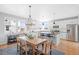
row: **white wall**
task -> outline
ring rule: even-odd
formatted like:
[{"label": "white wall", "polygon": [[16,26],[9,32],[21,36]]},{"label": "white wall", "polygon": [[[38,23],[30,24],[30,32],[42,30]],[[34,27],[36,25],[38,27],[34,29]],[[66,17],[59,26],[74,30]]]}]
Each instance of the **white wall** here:
[{"label": "white wall", "polygon": [[[10,25],[10,21],[13,20],[16,22],[21,21],[19,20],[24,20],[26,19],[22,18],[8,14],[0,12],[0,46],[2,44],[6,44],[7,42],[7,36],[11,34],[11,32],[10,31],[6,31],[6,25]],[[5,19],[9,20],[8,21],[6,24]],[[17,31],[15,30],[16,33],[14,34],[17,34]],[[13,29],[12,28],[12,30],[13,30]]]},{"label": "white wall", "polygon": [[[4,21],[2,15],[0,17],[0,44],[6,43],[6,37],[4,31]],[[5,39],[5,40],[4,41],[4,39]]]}]

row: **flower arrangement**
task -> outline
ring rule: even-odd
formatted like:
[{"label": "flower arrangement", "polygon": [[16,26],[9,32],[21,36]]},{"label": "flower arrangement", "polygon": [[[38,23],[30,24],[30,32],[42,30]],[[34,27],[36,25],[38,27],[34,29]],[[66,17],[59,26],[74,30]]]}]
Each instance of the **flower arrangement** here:
[{"label": "flower arrangement", "polygon": [[28,33],[27,36],[29,39],[34,39],[34,37],[32,33]]}]

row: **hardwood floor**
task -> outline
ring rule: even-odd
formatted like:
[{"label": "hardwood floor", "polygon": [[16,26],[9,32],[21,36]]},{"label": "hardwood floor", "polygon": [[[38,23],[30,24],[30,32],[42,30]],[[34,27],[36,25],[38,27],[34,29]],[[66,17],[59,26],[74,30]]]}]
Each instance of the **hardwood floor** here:
[{"label": "hardwood floor", "polygon": [[[52,50],[54,48],[64,52],[66,56],[67,55],[79,55],[79,43],[75,42],[67,41],[63,39],[61,39],[60,44],[58,46],[54,46],[54,44]],[[1,45],[0,48],[4,48],[11,47],[17,44],[15,42],[14,44],[6,45]],[[49,45],[48,46],[49,48]]]},{"label": "hardwood floor", "polygon": [[11,47],[16,45],[16,43],[12,43],[14,44],[8,44],[10,45],[4,44],[5,45],[0,45],[0,48],[6,48]]},{"label": "hardwood floor", "polygon": [[79,42],[73,42],[62,39],[61,38],[60,44],[57,46],[55,48],[60,50],[64,52],[65,52],[66,55],[79,55]]}]

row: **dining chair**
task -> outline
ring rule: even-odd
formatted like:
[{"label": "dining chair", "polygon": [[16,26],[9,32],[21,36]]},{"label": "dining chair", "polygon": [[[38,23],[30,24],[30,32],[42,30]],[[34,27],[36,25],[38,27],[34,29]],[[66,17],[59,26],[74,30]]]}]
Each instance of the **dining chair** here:
[{"label": "dining chair", "polygon": [[20,52],[20,39],[17,38],[17,52]]},{"label": "dining chair", "polygon": [[27,50],[28,50],[26,41],[21,39],[20,40],[20,54],[22,55],[23,54],[27,54]]},{"label": "dining chair", "polygon": [[57,35],[50,38],[50,53],[51,55],[52,48],[55,48],[59,45],[60,41],[60,34]]}]

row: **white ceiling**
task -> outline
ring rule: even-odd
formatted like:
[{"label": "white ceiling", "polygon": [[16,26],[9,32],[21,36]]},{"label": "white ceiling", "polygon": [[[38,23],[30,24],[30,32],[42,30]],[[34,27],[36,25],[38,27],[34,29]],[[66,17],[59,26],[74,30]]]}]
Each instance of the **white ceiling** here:
[{"label": "white ceiling", "polygon": [[[64,4],[33,4],[32,7],[32,12],[31,10],[32,14],[32,18],[34,19],[41,20],[39,19],[44,20],[46,20],[44,19],[50,20],[54,18],[57,19],[67,17],[71,16],[69,17],[74,16],[79,14],[79,5],[77,5],[73,4],[75,5],[67,4],[62,5]],[[14,15],[28,18],[29,12],[29,7],[28,6],[30,5],[25,4],[27,5],[23,4],[0,4],[0,12],[3,12],[8,13]],[[54,13],[55,15],[56,16],[53,15]]]}]

